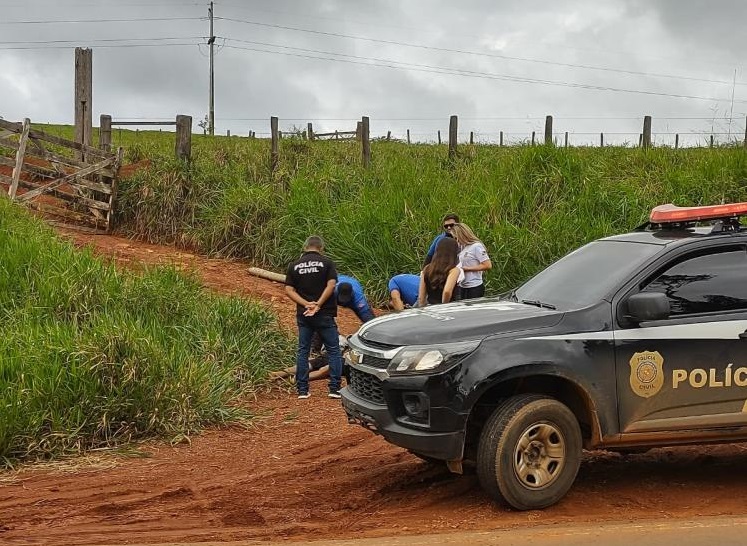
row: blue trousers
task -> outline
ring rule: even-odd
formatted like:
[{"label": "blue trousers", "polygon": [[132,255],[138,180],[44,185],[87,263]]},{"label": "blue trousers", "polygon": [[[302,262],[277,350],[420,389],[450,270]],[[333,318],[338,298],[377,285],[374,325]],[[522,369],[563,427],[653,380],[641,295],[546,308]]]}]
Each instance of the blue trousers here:
[{"label": "blue trousers", "polygon": [[338,330],[334,317],[319,314],[309,317],[297,315],[297,322],[299,333],[299,342],[296,363],[296,375],[297,389],[299,394],[309,393],[309,358],[313,333],[318,333],[326,349],[329,359],[329,388],[330,392],[336,392],[341,388],[342,360],[339,344]]}]

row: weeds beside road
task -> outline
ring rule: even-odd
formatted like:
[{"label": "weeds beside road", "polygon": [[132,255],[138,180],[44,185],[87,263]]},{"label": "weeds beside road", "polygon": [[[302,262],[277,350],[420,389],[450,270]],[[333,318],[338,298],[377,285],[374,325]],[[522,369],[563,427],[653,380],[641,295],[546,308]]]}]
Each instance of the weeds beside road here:
[{"label": "weeds beside road", "polygon": [[240,395],[263,378],[269,367],[288,364],[292,346],[272,313],[258,304],[206,293],[195,280],[171,268],[151,268],[140,274],[119,271],[99,258],[56,239],[51,230],[5,199],[0,199],[0,314],[3,326],[0,348],[0,461],[38,459],[105,446],[110,446],[153,435],[177,436],[189,434],[209,423],[219,423],[249,415],[235,403]]},{"label": "weeds beside road", "polygon": [[683,206],[747,200],[747,152],[740,148],[704,149],[557,148],[541,146],[531,147],[461,146],[458,159],[448,161],[445,146],[374,142],[371,169],[361,168],[358,143],[304,141],[299,139],[281,140],[280,167],[274,178],[270,174],[268,141],[235,138],[195,139],[193,164],[187,166],[174,161],[158,147],[166,135],[140,135],[140,141],[129,148],[135,158],[150,158],[150,166],[121,181],[120,230],[152,242],[181,245],[207,255],[235,257],[281,271],[297,253],[305,237],[314,232],[328,240],[328,252],[338,265],[338,269],[361,280],[374,301],[385,302],[387,280],[396,273],[419,271],[428,245],[439,230],[443,213],[456,211],[487,245],[494,267],[487,275],[489,294],[513,288],[559,257],[586,242],[615,233],[628,231],[645,221],[652,206],[670,202]]}]

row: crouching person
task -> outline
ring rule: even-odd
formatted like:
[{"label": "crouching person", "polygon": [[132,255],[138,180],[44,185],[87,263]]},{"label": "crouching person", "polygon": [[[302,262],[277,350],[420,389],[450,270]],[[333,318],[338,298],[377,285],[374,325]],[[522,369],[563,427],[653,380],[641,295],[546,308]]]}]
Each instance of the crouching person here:
[{"label": "crouching person", "polygon": [[296,381],[299,399],[310,398],[309,383],[309,358],[313,334],[318,333],[327,351],[329,362],[329,398],[340,398],[342,363],[335,318],[337,314],[337,303],[334,294],[337,277],[336,267],[333,261],[324,255],[324,243],[321,237],[311,236],[306,240],[301,257],[289,264],[286,275],[286,294],[297,306],[297,322],[299,333],[298,349],[296,363]]}]

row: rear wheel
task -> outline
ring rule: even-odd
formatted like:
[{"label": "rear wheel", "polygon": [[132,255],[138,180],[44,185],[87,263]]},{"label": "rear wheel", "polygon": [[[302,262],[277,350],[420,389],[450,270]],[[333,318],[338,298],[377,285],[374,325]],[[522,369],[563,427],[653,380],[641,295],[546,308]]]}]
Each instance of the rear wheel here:
[{"label": "rear wheel", "polygon": [[582,448],[582,440],[579,424],[573,413],[562,403],[546,396],[531,394],[523,394],[509,398],[498,407],[488,420],[481,434],[477,457],[477,471],[480,484],[494,498],[520,510],[540,509],[554,504],[566,494],[575,479],[580,463]]}]

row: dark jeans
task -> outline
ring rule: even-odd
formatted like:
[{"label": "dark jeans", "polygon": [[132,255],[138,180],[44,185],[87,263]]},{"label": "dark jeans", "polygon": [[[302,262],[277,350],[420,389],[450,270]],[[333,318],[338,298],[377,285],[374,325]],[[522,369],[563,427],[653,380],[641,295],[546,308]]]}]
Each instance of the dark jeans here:
[{"label": "dark jeans", "polygon": [[478,298],[484,296],[485,290],[485,284],[480,284],[479,286],[468,288],[461,287],[461,300],[464,300]]},{"label": "dark jeans", "polygon": [[326,349],[329,359],[330,376],[329,381],[329,390],[337,392],[341,386],[342,362],[337,327],[334,317],[318,314],[311,317],[297,316],[297,322],[299,333],[299,343],[296,364],[296,375],[297,389],[300,395],[309,392],[309,357],[314,333],[318,333]]}]

